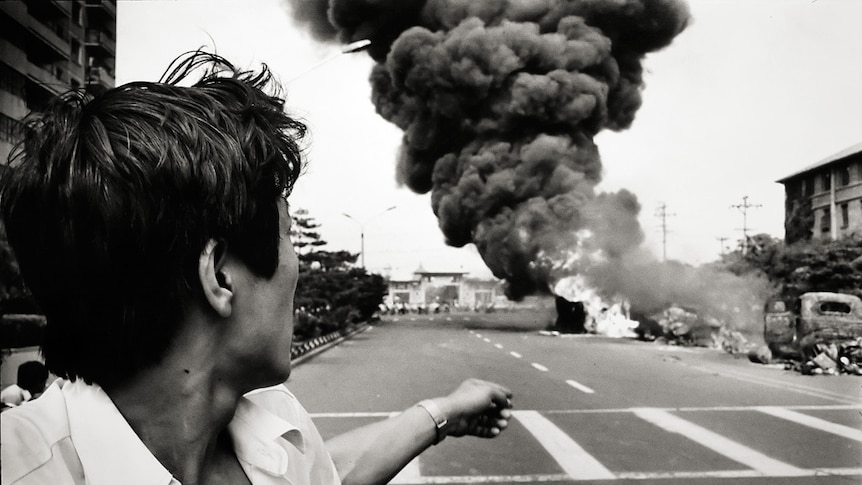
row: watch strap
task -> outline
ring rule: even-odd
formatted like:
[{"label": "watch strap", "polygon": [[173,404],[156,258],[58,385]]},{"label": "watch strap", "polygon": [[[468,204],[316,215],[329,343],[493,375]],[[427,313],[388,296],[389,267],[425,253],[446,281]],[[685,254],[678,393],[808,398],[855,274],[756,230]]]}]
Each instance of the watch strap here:
[{"label": "watch strap", "polygon": [[416,404],[416,406],[423,408],[429,415],[435,423],[436,433],[435,445],[441,442],[447,435],[445,427],[448,423],[448,420],[439,407],[435,402],[429,399],[426,399]]}]

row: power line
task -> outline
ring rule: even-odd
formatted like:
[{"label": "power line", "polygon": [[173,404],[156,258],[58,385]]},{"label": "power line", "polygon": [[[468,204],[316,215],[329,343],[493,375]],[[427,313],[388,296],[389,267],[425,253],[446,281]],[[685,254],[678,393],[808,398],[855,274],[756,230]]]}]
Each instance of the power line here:
[{"label": "power line", "polygon": [[726,245],[726,241],[730,240],[729,239],[728,237],[719,237],[715,238],[720,242],[720,253],[722,256],[725,255]]},{"label": "power line", "polygon": [[747,219],[748,209],[755,208],[760,208],[763,206],[759,204],[749,204],[748,199],[748,195],[742,197],[743,201],[743,204],[732,205],[731,208],[736,208],[743,214],[743,225],[742,229],[743,234],[742,249],[743,255],[747,254],[748,246],[748,232],[750,229],[748,226]]},{"label": "power line", "polygon": [[677,215],[675,214],[667,212],[667,207],[665,203],[661,203],[656,211],[656,215],[660,220],[662,236],[662,247],[663,261],[667,261],[667,218]]}]

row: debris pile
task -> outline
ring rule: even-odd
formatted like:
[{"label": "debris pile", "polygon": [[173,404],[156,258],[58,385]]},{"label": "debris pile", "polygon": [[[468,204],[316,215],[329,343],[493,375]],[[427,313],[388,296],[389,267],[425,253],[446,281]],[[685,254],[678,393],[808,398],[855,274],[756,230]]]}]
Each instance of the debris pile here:
[{"label": "debris pile", "polygon": [[825,342],[819,342],[811,347],[810,358],[799,361],[788,361],[784,368],[798,371],[805,375],[818,375],[822,374],[831,375],[841,374],[862,375],[862,336],[853,340],[849,340]]},{"label": "debris pile", "polygon": [[661,330],[661,334],[657,339],[671,344],[707,347],[721,347],[720,343],[716,344],[723,326],[717,319],[710,317],[703,318],[696,311],[676,305],[672,306],[650,318],[657,323]]}]

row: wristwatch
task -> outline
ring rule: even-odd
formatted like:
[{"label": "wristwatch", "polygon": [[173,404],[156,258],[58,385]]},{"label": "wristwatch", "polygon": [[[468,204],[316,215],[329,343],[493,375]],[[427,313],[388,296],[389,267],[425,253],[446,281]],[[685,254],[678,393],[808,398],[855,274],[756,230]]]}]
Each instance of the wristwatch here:
[{"label": "wristwatch", "polygon": [[447,435],[445,428],[448,422],[448,420],[443,414],[438,405],[434,401],[427,399],[416,404],[416,406],[423,408],[430,416],[435,423],[436,431],[436,438],[434,444],[435,445],[441,442]]}]

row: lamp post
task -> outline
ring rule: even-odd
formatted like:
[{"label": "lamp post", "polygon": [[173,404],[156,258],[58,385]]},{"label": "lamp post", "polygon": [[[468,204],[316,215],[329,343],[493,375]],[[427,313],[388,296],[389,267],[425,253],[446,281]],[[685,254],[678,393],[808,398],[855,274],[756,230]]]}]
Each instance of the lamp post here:
[{"label": "lamp post", "polygon": [[394,205],[373,216],[368,218],[361,222],[349,214],[343,212],[342,215],[356,223],[360,229],[360,238],[361,246],[360,251],[361,263],[361,267],[365,270],[365,262],[364,237],[365,227],[371,220],[376,218],[390,211],[394,210],[398,206],[394,206]]},{"label": "lamp post", "polygon": [[301,77],[315,70],[328,62],[341,56],[341,55],[364,51],[371,45],[371,41],[367,39],[363,39],[349,44],[343,48],[337,53],[325,58],[288,80],[287,84],[291,83]]}]

